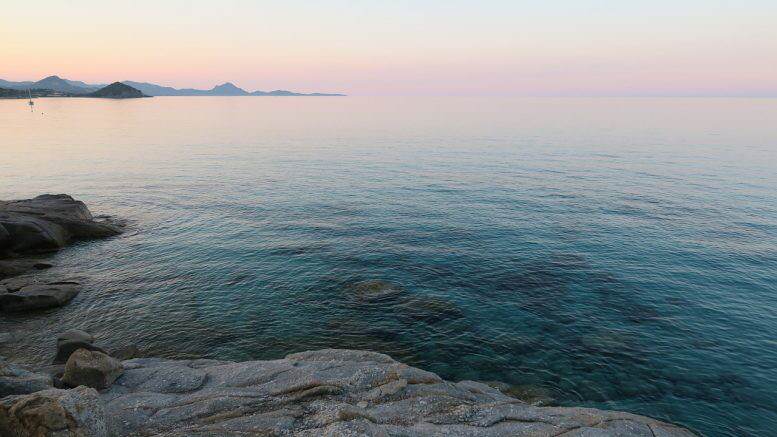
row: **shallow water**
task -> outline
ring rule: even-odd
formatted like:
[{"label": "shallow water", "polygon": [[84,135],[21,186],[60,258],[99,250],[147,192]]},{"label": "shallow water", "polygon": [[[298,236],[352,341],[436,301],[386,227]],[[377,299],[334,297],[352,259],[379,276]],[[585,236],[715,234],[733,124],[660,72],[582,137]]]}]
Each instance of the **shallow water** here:
[{"label": "shallow water", "polygon": [[[562,404],[626,410],[678,423],[708,435],[769,435],[777,426],[777,142],[777,99],[764,99],[252,98],[158,98],[129,101],[39,99],[33,114],[22,101],[0,100],[0,198],[24,198],[46,192],[74,194],[93,210],[129,220],[129,232],[113,240],[80,243],[53,256],[52,274],[83,276],[86,289],[66,307],[32,315],[2,316],[0,330],[23,332],[24,340],[0,353],[31,364],[48,361],[53,353],[52,333],[76,326],[94,332],[110,348],[134,343],[153,354],[172,357],[203,356],[238,360],[276,358],[295,351],[327,347],[373,349],[452,379],[496,380],[542,388]],[[353,284],[366,280],[384,280],[402,288],[400,293],[375,301],[359,300]]]}]

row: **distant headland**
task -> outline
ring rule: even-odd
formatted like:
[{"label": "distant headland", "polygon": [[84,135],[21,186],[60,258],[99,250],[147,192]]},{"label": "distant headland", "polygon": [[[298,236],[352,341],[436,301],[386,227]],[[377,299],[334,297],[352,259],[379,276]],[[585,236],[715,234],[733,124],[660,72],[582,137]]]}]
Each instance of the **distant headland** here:
[{"label": "distant headland", "polygon": [[69,80],[53,75],[37,81],[26,81],[14,82],[0,79],[0,98],[11,98],[44,97],[94,97],[117,98],[129,98],[159,96],[344,96],[344,94],[318,93],[299,93],[285,90],[263,91],[256,91],[250,92],[238,87],[230,82],[218,85],[209,90],[195,89],[190,88],[178,89],[145,82],[138,82],[126,80],[108,85],[104,84],[90,84],[80,81]]}]

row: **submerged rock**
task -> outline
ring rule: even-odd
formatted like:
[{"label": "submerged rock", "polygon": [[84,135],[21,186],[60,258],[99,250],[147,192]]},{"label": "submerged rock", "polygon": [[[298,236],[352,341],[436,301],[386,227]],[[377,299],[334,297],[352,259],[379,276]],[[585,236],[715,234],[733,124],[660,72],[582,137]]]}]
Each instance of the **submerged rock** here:
[{"label": "submerged rock", "polygon": [[465,316],[461,310],[455,303],[436,297],[423,297],[417,296],[408,299],[402,303],[403,310],[412,319],[426,322],[432,324],[445,320],[459,319]]},{"label": "submerged rock", "polygon": [[633,414],[582,408],[535,407],[509,396],[485,384],[472,381],[448,382],[432,373],[405,365],[383,354],[366,351],[328,349],[292,354],[283,359],[268,361],[233,362],[210,360],[170,360],[154,358],[133,359],[124,362],[125,372],[113,385],[99,395],[111,420],[110,431],[116,435],[218,436],[275,435],[318,436],[322,435],[409,436],[499,436],[510,435],[533,436],[565,435],[628,436],[694,436],[691,432],[673,425]]},{"label": "submerged rock", "polygon": [[71,390],[49,389],[26,395],[8,396],[0,400],[0,435],[11,437],[108,437],[108,430],[105,412],[96,390],[85,387],[79,387]]},{"label": "submerged rock", "polygon": [[0,295],[0,311],[14,312],[36,310],[62,306],[74,298],[80,291],[81,287],[79,283],[74,281],[57,281],[59,282],[37,283],[24,286],[16,291],[10,291]]},{"label": "submerged rock", "polygon": [[123,368],[121,362],[113,358],[102,352],[83,349],[77,349],[69,358],[65,367],[64,373],[61,379],[64,384],[71,387],[86,386],[100,390],[107,388],[123,373]]},{"label": "submerged rock", "polygon": [[404,293],[403,288],[395,284],[389,282],[378,280],[369,280],[352,284],[348,289],[358,301],[367,302],[374,302],[394,298]]}]

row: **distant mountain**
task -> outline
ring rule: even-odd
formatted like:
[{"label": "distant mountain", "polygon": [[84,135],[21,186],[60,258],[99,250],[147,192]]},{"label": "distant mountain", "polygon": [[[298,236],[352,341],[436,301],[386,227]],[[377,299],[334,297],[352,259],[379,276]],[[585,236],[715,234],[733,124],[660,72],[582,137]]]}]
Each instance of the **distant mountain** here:
[{"label": "distant mountain", "polygon": [[84,95],[87,97],[109,98],[120,99],[149,97],[139,90],[130,86],[120,82],[115,82],[107,86],[91,93]]},{"label": "distant mountain", "polygon": [[229,82],[216,86],[211,90],[212,95],[235,96],[240,96],[249,95],[248,92],[240,88]]},{"label": "distant mountain", "polygon": [[149,83],[141,82],[127,81],[123,81],[123,83],[139,90],[144,94],[151,96],[177,96],[186,95],[183,90],[176,89],[171,87],[167,87]]},{"label": "distant mountain", "polygon": [[79,94],[85,94],[95,90],[93,88],[83,87],[71,84],[70,82],[57,76],[50,76],[32,84],[33,88],[49,89],[66,93]]},{"label": "distant mountain", "polygon": [[157,84],[129,81],[122,82],[138,89],[147,95],[152,96],[343,96],[343,94],[331,94],[317,93],[307,94],[299,93],[283,90],[277,90],[268,92],[262,91],[249,92],[236,86],[230,82],[219,85],[209,90],[194,89],[190,88],[180,89],[156,85]]},{"label": "distant mountain", "polygon": [[18,82],[8,81],[0,79],[0,88],[11,89],[17,90],[30,88],[33,83],[32,81],[28,81]]},{"label": "distant mountain", "polygon": [[0,87],[11,89],[45,89],[70,94],[85,94],[99,89],[99,86],[86,84],[83,82],[66,80],[54,75],[35,82],[27,81],[19,82],[15,82],[0,80]]},{"label": "distant mountain", "polygon": [[276,90],[268,92],[260,91],[255,91],[249,94],[255,96],[346,96],[343,94],[338,94],[316,93],[298,93],[290,91],[284,90]]},{"label": "distant mountain", "polygon": [[97,89],[102,88],[108,85],[106,84],[88,84],[84,82],[71,80],[63,79],[64,81],[73,86],[90,89],[88,88]]},{"label": "distant mountain", "polygon": [[[140,91],[147,96],[343,96],[343,94],[334,94],[316,93],[306,94],[283,90],[249,92],[229,82],[216,86],[209,90],[194,89],[190,88],[178,89],[150,83],[125,80],[120,82]],[[57,76],[50,76],[36,82],[29,81],[13,82],[0,79],[0,88],[23,90],[31,88],[45,89],[66,94],[88,94],[105,87],[105,84],[89,84],[84,82],[64,79]]]}]

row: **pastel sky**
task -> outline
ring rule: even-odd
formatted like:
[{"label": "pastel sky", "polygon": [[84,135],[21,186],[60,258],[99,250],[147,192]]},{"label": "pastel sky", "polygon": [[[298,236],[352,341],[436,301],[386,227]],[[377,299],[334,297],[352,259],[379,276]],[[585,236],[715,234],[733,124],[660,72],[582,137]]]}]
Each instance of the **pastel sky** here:
[{"label": "pastel sky", "polygon": [[248,90],[338,91],[356,95],[728,95],[777,96],[777,0],[430,0],[206,1],[4,0],[0,12],[0,78],[11,80],[36,80],[51,74],[96,83],[124,80],[146,81],[177,87],[209,87],[229,80]]}]

